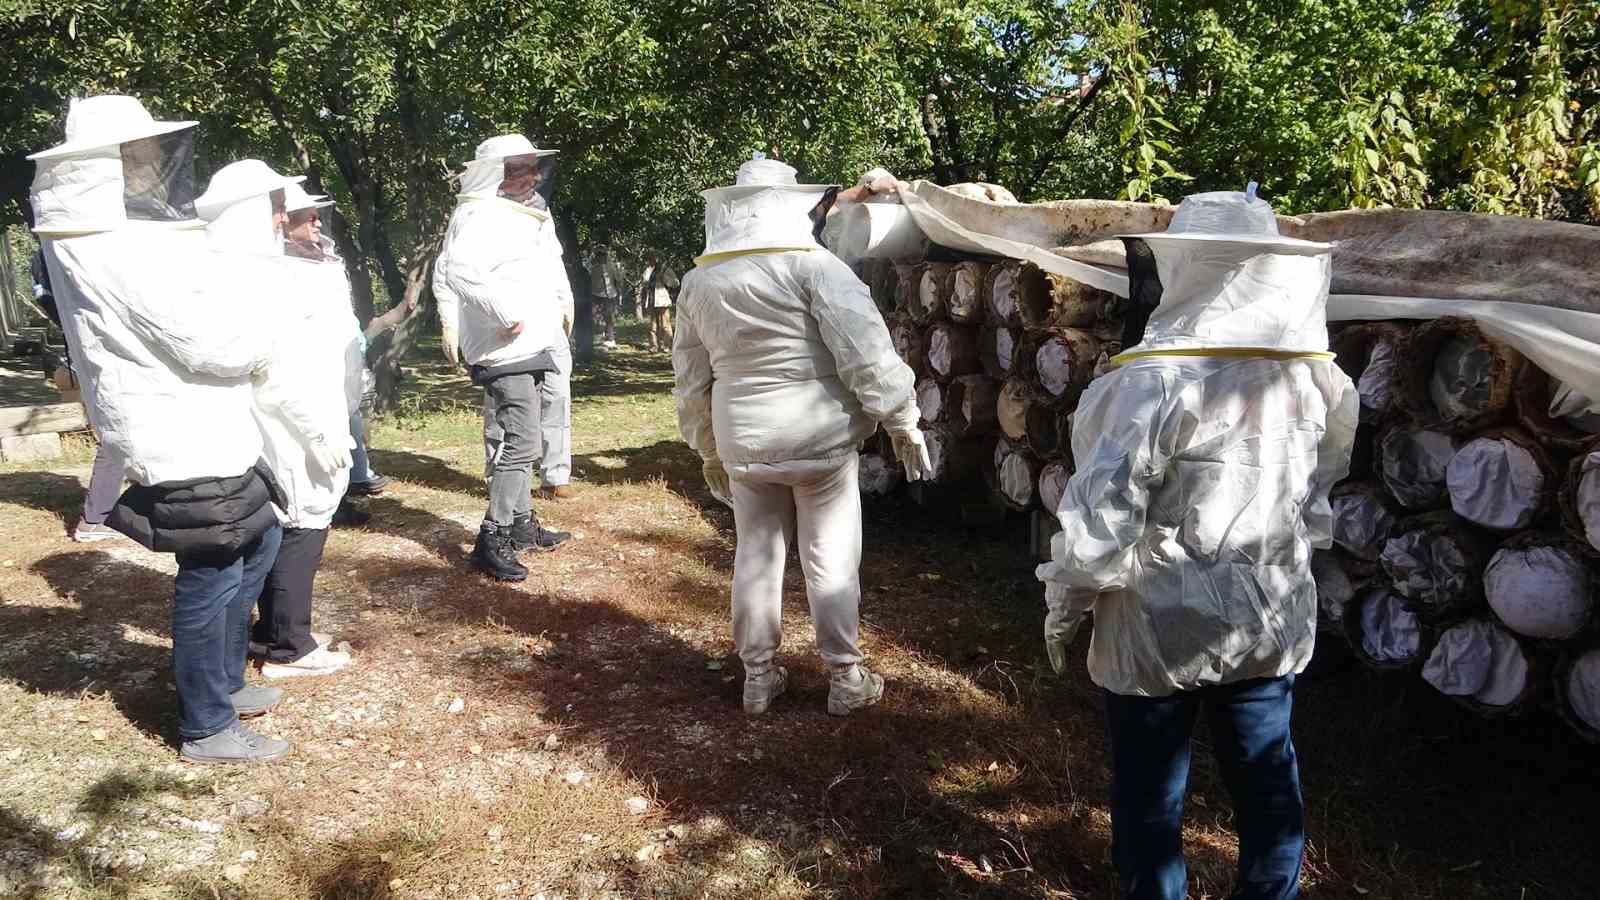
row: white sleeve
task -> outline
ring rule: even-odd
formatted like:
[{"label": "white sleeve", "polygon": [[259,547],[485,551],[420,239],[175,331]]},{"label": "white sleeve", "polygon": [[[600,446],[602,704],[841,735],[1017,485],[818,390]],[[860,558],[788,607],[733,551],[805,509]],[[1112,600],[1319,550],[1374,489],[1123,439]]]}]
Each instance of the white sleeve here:
[{"label": "white sleeve", "polygon": [[818,323],[821,338],[832,354],[842,383],[857,399],[866,413],[893,435],[905,434],[917,426],[919,416],[914,390],[915,374],[896,353],[889,331],[866,285],[840,260],[828,252],[808,252],[806,285],[811,312]]},{"label": "white sleeve", "polygon": [[1159,371],[1122,370],[1102,377],[1085,392],[1074,420],[1072,450],[1078,468],[1067,484],[1056,514],[1063,530],[1051,540],[1051,561],[1037,567],[1036,576],[1065,600],[1071,595],[1094,594],[1126,587],[1136,546],[1144,534],[1150,497],[1164,480],[1167,458],[1162,437],[1164,412],[1170,405],[1171,382]]},{"label": "white sleeve", "polygon": [[1322,364],[1319,381],[1324,382],[1323,394],[1329,400],[1324,431],[1318,446],[1316,467],[1302,517],[1312,544],[1318,550],[1332,547],[1333,517],[1329,498],[1332,487],[1348,475],[1359,419],[1359,395],[1350,378],[1332,362]]},{"label": "white sleeve", "polygon": [[675,380],[674,396],[680,431],[685,441],[704,458],[716,457],[717,453],[713,427],[712,400],[714,377],[708,350],[701,341],[693,320],[693,280],[689,281],[681,304],[672,355]]}]

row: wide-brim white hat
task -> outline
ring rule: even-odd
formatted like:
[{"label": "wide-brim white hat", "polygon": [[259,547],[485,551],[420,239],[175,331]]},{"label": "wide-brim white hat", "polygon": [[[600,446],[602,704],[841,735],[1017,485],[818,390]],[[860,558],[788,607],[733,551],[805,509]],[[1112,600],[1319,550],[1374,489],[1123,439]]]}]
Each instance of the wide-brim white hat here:
[{"label": "wide-brim white hat", "polygon": [[297,183],[292,183],[284,186],[285,198],[285,210],[290,213],[310,209],[319,209],[333,206],[334,202],[325,195],[310,195]]},{"label": "wide-brim white hat", "polygon": [[159,121],[154,119],[137,98],[124,95],[101,95],[80,100],[75,98],[70,103],[65,126],[65,141],[57,146],[29,155],[28,160],[44,160],[116,145],[191,128],[199,123],[192,121]]},{"label": "wide-brim white hat", "polygon": [[838,186],[825,184],[797,184],[797,170],[780,161],[757,157],[742,164],[737,172],[735,185],[707,189],[700,194],[708,201],[727,201],[769,190],[803,193],[822,194]]},{"label": "wide-brim white hat", "polygon": [[1123,235],[1117,237],[1143,239],[1156,248],[1164,243],[1203,242],[1233,245],[1262,252],[1314,255],[1331,251],[1335,245],[1283,236],[1278,231],[1276,216],[1270,204],[1246,192],[1220,191],[1195,194],[1182,200],[1166,231]]},{"label": "wide-brim white hat", "polygon": [[519,156],[545,157],[556,155],[560,152],[553,149],[542,149],[535,146],[528,138],[521,134],[507,134],[492,137],[484,140],[476,147],[474,159],[464,165],[469,165],[498,161]]},{"label": "wide-brim white hat", "polygon": [[256,159],[247,159],[231,163],[218,170],[212,177],[205,192],[195,199],[194,204],[197,215],[203,220],[211,221],[235,203],[282,189],[286,191],[290,185],[296,185],[305,180],[305,176],[285,176],[276,172],[264,162]]}]

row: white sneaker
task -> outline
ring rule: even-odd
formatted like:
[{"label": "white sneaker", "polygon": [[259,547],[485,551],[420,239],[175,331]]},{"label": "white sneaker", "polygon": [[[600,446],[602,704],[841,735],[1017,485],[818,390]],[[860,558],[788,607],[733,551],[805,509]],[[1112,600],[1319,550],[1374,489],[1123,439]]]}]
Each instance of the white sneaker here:
[{"label": "white sneaker", "polygon": [[329,650],[319,645],[318,648],[298,659],[288,663],[264,663],[261,670],[263,676],[270,679],[296,677],[324,676],[336,673],[352,663],[349,653]]},{"label": "white sneaker", "polygon": [[863,665],[858,665],[845,672],[831,675],[827,708],[829,715],[848,716],[852,711],[874,705],[881,699],[884,689],[883,677],[872,672]]},{"label": "white sneaker", "polygon": [[92,524],[80,520],[72,533],[72,540],[79,543],[88,543],[119,538],[121,534],[104,524]]},{"label": "white sneaker", "polygon": [[745,677],[743,693],[743,707],[746,714],[755,715],[765,714],[770,706],[771,702],[783,694],[786,690],[788,680],[786,668],[775,666],[763,674]]},{"label": "white sneaker", "polygon": [[319,632],[311,632],[311,635],[317,645],[317,649],[327,649],[331,650],[333,640],[331,635]]}]

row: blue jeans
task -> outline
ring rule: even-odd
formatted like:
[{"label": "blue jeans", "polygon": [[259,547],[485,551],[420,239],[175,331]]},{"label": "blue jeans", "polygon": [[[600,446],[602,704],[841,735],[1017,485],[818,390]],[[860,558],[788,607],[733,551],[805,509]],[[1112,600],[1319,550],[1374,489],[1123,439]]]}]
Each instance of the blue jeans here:
[{"label": "blue jeans", "polygon": [[178,555],[172,622],[174,674],[180,707],[179,734],[185,740],[196,740],[224,730],[237,720],[230,695],[245,686],[244,676],[250,614],[277,555],[282,533],[277,524],[237,554],[217,555],[206,554]]},{"label": "blue jeans", "polygon": [[1107,733],[1112,764],[1113,857],[1125,897],[1131,900],[1184,900],[1187,872],[1181,844],[1181,823],[1191,752],[1191,734],[1201,709],[1206,713],[1217,760],[1233,800],[1239,841],[1239,875],[1232,897],[1236,900],[1292,900],[1297,897],[1304,844],[1303,810],[1296,758],[1290,732],[1294,675],[1208,687],[1155,698],[1106,694]]},{"label": "blue jeans", "polygon": [[372,471],[366,442],[366,432],[364,418],[362,413],[359,409],[349,416],[350,431],[355,444],[352,454],[352,462],[350,479],[351,483],[365,483],[373,481],[378,477],[378,473]]}]

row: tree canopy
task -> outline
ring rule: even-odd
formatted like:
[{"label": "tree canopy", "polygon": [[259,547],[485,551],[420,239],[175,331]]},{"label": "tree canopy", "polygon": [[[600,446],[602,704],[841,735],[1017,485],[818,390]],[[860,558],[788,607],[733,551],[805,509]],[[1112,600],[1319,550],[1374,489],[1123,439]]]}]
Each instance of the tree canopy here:
[{"label": "tree canopy", "polygon": [[250,155],[300,173],[339,202],[332,229],[350,266],[362,318],[421,290],[426,267],[452,203],[451,177],[483,137],[513,129],[563,153],[554,211],[574,262],[600,241],[687,258],[701,247],[699,191],[724,182],[753,149],[787,160],[812,181],[845,181],[880,163],[904,177],[999,182],[1025,200],[1079,196],[1174,200],[1191,191],[1239,186],[1253,178],[1283,212],[1380,205],[1463,209],[1593,222],[1600,213],[1600,7],[1590,0],[746,0],[552,0],[485,3],[466,0],[0,0],[0,43],[12,61],[0,90],[0,219],[24,221],[32,167],[23,156],[58,141],[67,98],[116,91],[137,94],[158,115],[199,119],[200,174]]}]

